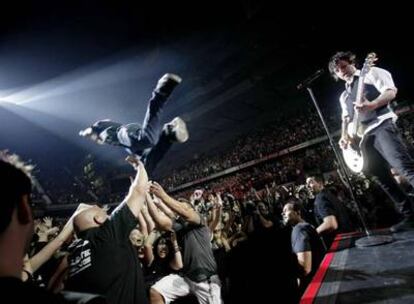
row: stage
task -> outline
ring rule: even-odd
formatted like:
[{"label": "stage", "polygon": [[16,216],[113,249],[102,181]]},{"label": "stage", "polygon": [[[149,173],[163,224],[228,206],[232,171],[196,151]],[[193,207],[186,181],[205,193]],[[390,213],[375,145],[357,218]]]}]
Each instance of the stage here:
[{"label": "stage", "polygon": [[389,304],[414,303],[414,230],[391,234],[386,230],[373,232],[392,236],[394,241],[390,243],[376,246],[359,248],[355,246],[355,241],[359,239],[362,235],[354,234],[344,234],[338,236],[322,262],[317,273],[301,299],[301,304],[354,303],[385,303]]}]

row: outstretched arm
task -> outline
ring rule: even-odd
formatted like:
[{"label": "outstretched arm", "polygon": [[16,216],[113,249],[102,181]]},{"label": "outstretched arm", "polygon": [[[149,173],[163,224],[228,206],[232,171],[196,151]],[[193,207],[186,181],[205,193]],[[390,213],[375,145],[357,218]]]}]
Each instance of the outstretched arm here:
[{"label": "outstretched arm", "polygon": [[154,195],[153,200],[154,204],[167,216],[172,219],[174,219],[176,216],[173,211],[162,202],[162,200],[155,196]]},{"label": "outstretched arm", "polygon": [[221,197],[219,193],[217,193],[216,196],[215,201],[214,199],[213,205],[212,218],[209,224],[210,231],[213,233],[213,232],[219,223],[220,223],[222,214],[222,205],[223,205]]},{"label": "outstretched arm", "polygon": [[[141,213],[144,219],[147,226],[148,234],[155,229],[155,224],[153,219],[150,215],[149,213],[148,206],[147,204],[144,204],[143,208]],[[147,194],[148,196],[148,193]]]},{"label": "outstretched arm", "polygon": [[160,198],[166,205],[185,220],[190,223],[197,224],[201,224],[201,219],[199,215],[196,211],[186,204],[178,201],[169,196],[160,185],[156,182],[152,182],[150,186],[150,192],[154,194]]},{"label": "outstretched arm", "polygon": [[149,193],[146,194],[146,199],[148,207],[149,214],[150,214],[155,223],[157,228],[160,230],[168,231],[172,229],[172,222],[171,218],[170,218],[158,210],[158,209],[155,205],[153,199]]},{"label": "outstretched arm", "polygon": [[140,212],[145,201],[145,195],[148,189],[148,176],[146,171],[142,163],[136,158],[132,156],[128,156],[126,160],[137,170],[137,174],[130,187],[127,195],[124,201],[128,206],[132,213],[133,213],[136,218]]},{"label": "outstretched arm", "polygon": [[93,207],[86,204],[79,204],[78,208],[75,211],[56,238],[51,241],[36,254],[30,258],[30,262],[33,272],[36,272],[43,264],[49,260],[52,256],[63,244],[72,234],[74,229],[73,226],[73,219],[81,212],[87,209]]},{"label": "outstretched arm", "polygon": [[375,100],[369,101],[365,100],[361,103],[354,103],[356,109],[362,112],[365,112],[372,111],[383,106],[388,105],[391,101],[395,99],[397,93],[397,89],[395,88],[390,88],[381,93]]},{"label": "outstretched arm", "polygon": [[174,253],[174,257],[170,262],[170,267],[175,270],[179,270],[183,268],[182,254],[181,253],[180,248],[177,241],[176,234],[173,230],[170,235],[170,239],[173,246]]},{"label": "outstretched arm", "polygon": [[139,212],[137,219],[138,219],[138,230],[143,234],[144,238],[148,237],[149,233],[149,232],[148,228],[147,223],[142,213],[143,212]]},{"label": "outstretched arm", "polygon": [[145,240],[143,245],[144,255],[144,261],[147,266],[151,265],[154,260],[154,256],[153,245],[156,239],[157,239],[162,235],[156,230],[152,230],[154,231],[151,231],[147,238]]}]

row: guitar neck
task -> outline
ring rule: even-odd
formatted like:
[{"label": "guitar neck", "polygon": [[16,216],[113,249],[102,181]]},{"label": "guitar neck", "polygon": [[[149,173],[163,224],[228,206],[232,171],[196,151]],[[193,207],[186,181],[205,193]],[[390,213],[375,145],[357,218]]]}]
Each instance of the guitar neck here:
[{"label": "guitar neck", "polygon": [[[374,52],[370,52],[367,56],[364,63],[359,75],[358,82],[355,104],[361,104],[364,100],[364,80],[371,66],[373,66],[375,62],[378,58]],[[354,110],[353,112],[354,112],[352,124],[350,132],[352,136],[353,136],[357,135],[357,131],[360,123],[360,116],[358,111]]]},{"label": "guitar neck", "polygon": [[[355,103],[358,104],[362,103],[364,94],[364,78],[366,77],[359,77],[358,81],[357,92],[356,96]],[[359,112],[354,109],[354,113],[352,122],[352,126],[351,130],[352,136],[355,136],[357,133],[358,128],[360,121],[360,117]]]}]

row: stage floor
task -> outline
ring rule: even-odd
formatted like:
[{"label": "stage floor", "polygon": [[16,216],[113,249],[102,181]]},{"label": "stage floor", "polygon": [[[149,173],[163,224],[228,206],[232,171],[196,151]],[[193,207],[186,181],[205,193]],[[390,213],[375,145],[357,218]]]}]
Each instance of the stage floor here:
[{"label": "stage floor", "polygon": [[355,246],[355,241],[361,238],[355,234],[339,235],[333,244],[331,250],[325,257],[317,273],[302,298],[301,304],[316,304],[339,303],[343,304],[378,303],[396,304],[407,303],[414,304],[414,230],[391,234],[386,230],[373,232],[375,233],[393,236],[393,242],[376,246],[359,248]]}]

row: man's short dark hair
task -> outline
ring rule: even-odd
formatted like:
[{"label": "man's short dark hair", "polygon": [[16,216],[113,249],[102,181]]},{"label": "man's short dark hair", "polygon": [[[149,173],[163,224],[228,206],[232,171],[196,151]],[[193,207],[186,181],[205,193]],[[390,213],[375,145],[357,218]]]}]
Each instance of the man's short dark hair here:
[{"label": "man's short dark hair", "polygon": [[322,175],[320,174],[316,174],[308,177],[310,178],[316,181],[316,182],[324,184],[324,179]]},{"label": "man's short dark hair", "polygon": [[345,52],[341,51],[335,54],[330,58],[328,66],[331,76],[336,80],[338,79],[335,73],[335,69],[339,61],[345,61],[351,64],[356,64],[356,55],[349,51]]},{"label": "man's short dark hair", "polygon": [[292,205],[292,210],[298,213],[298,214],[302,214],[303,207],[301,203],[297,200],[292,198],[290,199],[286,202],[286,206],[288,204]]},{"label": "man's short dark hair", "polygon": [[0,198],[0,233],[4,232],[11,222],[12,215],[15,208],[21,200],[23,195],[30,195],[32,186],[30,176],[30,171],[32,167],[22,163],[16,155],[7,155],[3,152],[0,151],[0,181],[1,185]]}]

